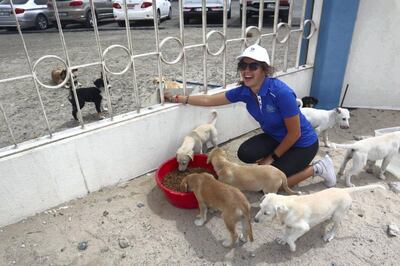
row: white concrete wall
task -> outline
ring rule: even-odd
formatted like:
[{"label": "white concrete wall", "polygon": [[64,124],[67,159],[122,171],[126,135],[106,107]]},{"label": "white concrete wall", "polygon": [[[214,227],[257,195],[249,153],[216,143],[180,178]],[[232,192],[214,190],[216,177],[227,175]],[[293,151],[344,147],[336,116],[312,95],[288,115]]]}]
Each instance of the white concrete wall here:
[{"label": "white concrete wall", "polygon": [[349,87],[343,106],[350,107],[392,109],[399,110],[400,106],[400,31],[398,28],[400,24],[400,1],[396,0],[387,0],[383,1],[369,0],[362,0],[360,3],[348,63],[346,70],[342,91],[342,99],[347,83]]},{"label": "white concrete wall", "polygon": [[[54,134],[53,139],[43,138],[21,144],[16,150],[10,149],[0,150],[0,227],[20,220],[26,217],[56,206],[67,201],[97,190],[105,186],[115,185],[119,182],[134,178],[157,168],[159,164],[174,155],[184,136],[197,125],[210,121],[212,108],[165,104],[165,106],[157,106],[143,111],[140,115],[132,113],[115,117],[113,122],[105,120],[87,125],[84,129],[76,128]],[[258,124],[249,115],[242,104],[234,104],[214,108],[219,112],[216,126],[219,132],[219,142],[225,142],[257,128]],[[293,87],[299,95],[308,94],[309,84],[311,82],[312,68],[285,75],[280,78]],[[219,91],[213,89],[213,94]]]}]

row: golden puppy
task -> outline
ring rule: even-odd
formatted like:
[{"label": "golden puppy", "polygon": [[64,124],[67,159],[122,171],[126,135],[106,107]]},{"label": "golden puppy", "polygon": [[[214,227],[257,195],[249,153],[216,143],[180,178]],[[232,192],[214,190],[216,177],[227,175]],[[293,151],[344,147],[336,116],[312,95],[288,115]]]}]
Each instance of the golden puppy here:
[{"label": "golden puppy", "polygon": [[182,181],[180,187],[182,191],[192,190],[198,200],[200,213],[195,221],[196,226],[201,226],[206,222],[207,210],[208,207],[221,211],[225,224],[231,235],[231,239],[227,239],[222,243],[224,247],[233,247],[238,237],[235,229],[237,221],[241,221],[243,230],[242,234],[239,239],[244,242],[249,238],[252,243],[253,241],[253,236],[251,222],[250,205],[243,193],[238,189],[226,184],[222,183],[217,180],[209,173],[194,173],[186,176]]},{"label": "golden puppy", "polygon": [[220,148],[216,147],[209,153],[207,162],[212,164],[218,176],[218,179],[223,182],[231,185],[245,191],[258,191],[262,190],[265,194],[278,192],[279,188],[282,186],[286,193],[290,195],[301,193],[294,191],[288,187],[286,175],[279,169],[271,165],[257,165],[253,164],[245,165],[241,165],[231,162],[226,159],[226,152]]},{"label": "golden puppy", "polygon": [[[172,80],[167,79],[166,77],[162,76],[161,81],[164,88],[165,89],[181,89],[183,88],[183,84]],[[157,77],[153,79],[153,84],[157,86],[158,86],[160,82],[158,77]]]}]

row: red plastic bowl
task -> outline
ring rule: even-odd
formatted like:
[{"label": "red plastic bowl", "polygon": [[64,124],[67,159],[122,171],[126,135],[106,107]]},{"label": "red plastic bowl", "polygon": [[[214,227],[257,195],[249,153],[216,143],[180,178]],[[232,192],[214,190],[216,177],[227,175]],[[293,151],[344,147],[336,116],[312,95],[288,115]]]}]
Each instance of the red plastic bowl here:
[{"label": "red plastic bowl", "polygon": [[[174,157],[162,163],[157,170],[155,176],[157,185],[159,186],[164,193],[168,201],[173,205],[180,208],[191,209],[198,208],[198,203],[196,198],[193,192],[180,192],[174,191],[166,187],[162,183],[162,181],[167,174],[173,171],[178,169],[178,163],[175,157]],[[193,160],[189,163],[188,168],[194,168],[199,167],[204,168],[210,172],[215,173],[212,165],[207,163],[207,155],[203,154],[195,154]]]}]

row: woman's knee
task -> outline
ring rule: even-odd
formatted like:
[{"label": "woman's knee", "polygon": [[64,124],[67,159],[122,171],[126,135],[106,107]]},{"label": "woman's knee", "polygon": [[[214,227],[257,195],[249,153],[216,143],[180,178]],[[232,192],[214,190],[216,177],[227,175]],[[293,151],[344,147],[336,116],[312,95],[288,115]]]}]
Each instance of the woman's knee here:
[{"label": "woman's knee", "polygon": [[254,151],[250,150],[247,145],[243,145],[243,143],[239,148],[237,152],[237,155],[240,160],[245,163],[255,163],[258,159],[254,157]]}]

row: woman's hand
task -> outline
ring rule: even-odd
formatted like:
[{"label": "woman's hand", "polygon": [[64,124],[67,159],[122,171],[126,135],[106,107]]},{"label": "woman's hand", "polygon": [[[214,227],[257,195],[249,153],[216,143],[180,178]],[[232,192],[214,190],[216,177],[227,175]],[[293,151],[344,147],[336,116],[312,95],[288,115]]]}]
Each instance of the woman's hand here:
[{"label": "woman's hand", "polygon": [[271,155],[269,156],[268,156],[257,161],[257,164],[260,165],[268,165],[272,164],[272,163],[274,160]]}]

